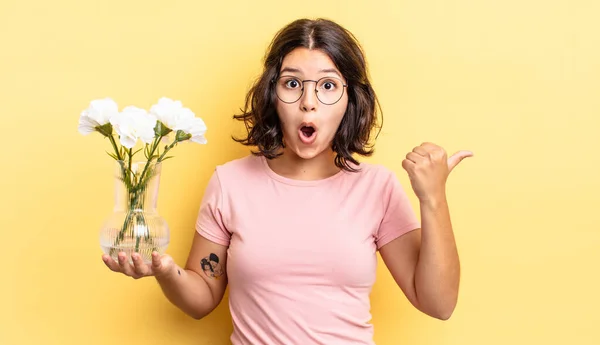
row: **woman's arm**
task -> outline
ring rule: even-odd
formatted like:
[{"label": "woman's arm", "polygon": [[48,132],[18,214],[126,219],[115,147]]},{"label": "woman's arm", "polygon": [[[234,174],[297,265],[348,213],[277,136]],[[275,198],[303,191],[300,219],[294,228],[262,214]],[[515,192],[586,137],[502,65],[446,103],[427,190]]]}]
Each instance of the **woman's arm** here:
[{"label": "woman's arm", "polygon": [[408,172],[412,187],[419,199],[422,228],[409,232],[385,245],[380,250],[381,256],[393,277],[413,305],[428,315],[445,320],[451,316],[457,303],[460,277],[460,263],[449,212],[445,191],[445,183],[450,172],[462,159],[474,155],[468,151],[460,151],[448,159],[445,151],[440,147],[431,143],[423,143],[408,154],[403,162],[403,167]]},{"label": "woman's arm", "polygon": [[185,268],[177,267],[161,277],[157,275],[156,279],[168,300],[187,314],[196,319],[200,319],[207,315],[218,306],[222,299],[227,285],[226,267],[227,253],[227,247],[212,242],[201,236],[196,232]]},{"label": "woman's arm", "polygon": [[459,258],[450,221],[447,203],[443,200],[438,203],[430,202],[421,204],[422,229],[417,229],[398,238],[383,246],[380,250],[381,256],[393,277],[412,304],[421,311],[435,318],[446,320],[451,316],[457,303],[460,277],[460,265]]}]

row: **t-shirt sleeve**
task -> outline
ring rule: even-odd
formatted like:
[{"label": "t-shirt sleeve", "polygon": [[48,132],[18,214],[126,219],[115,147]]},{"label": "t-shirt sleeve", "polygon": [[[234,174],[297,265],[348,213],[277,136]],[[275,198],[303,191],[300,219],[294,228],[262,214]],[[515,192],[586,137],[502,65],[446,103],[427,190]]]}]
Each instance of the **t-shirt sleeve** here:
[{"label": "t-shirt sleeve", "polygon": [[217,170],[215,170],[208,183],[200,206],[195,227],[197,232],[202,236],[213,242],[226,246],[230,244],[231,234],[225,226],[224,213],[224,208],[225,200]]},{"label": "t-shirt sleeve", "polygon": [[414,229],[420,228],[420,223],[407,195],[404,189],[393,172],[389,172],[389,176],[386,180],[383,192],[383,205],[384,213],[383,218],[376,235],[376,242],[378,251],[384,245]]}]

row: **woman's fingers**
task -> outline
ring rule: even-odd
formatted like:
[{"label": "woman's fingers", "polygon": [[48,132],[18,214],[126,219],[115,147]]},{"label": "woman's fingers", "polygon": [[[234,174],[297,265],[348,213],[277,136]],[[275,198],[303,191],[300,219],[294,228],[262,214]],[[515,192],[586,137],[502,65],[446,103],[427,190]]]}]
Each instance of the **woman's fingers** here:
[{"label": "woman's fingers", "polygon": [[134,265],[134,272],[139,276],[146,276],[150,274],[151,273],[149,268],[147,264],[145,264],[138,253],[134,253],[133,255],[132,253],[132,258]]},{"label": "woman's fingers", "polygon": [[152,257],[152,268],[154,272],[159,272],[163,269],[162,264],[162,262],[160,256],[157,252],[153,251],[151,255]]},{"label": "woman's fingers", "polygon": [[128,276],[136,278],[137,276],[132,266],[127,259],[126,254],[122,252],[121,251],[118,255],[118,260],[121,271],[122,272]]},{"label": "woman's fingers", "polygon": [[112,259],[109,255],[104,254],[103,256],[102,254],[102,259],[105,264],[108,268],[114,272],[121,272],[120,269],[119,264]]},{"label": "woman's fingers", "polygon": [[138,253],[133,253],[131,257],[133,264],[130,263],[125,252],[119,252],[117,261],[107,254],[102,255],[102,260],[109,269],[114,272],[122,273],[135,279],[148,276],[154,276],[168,273],[172,269],[173,263],[172,259],[168,255],[162,256],[156,252],[152,252],[151,263],[145,263],[140,254]]}]

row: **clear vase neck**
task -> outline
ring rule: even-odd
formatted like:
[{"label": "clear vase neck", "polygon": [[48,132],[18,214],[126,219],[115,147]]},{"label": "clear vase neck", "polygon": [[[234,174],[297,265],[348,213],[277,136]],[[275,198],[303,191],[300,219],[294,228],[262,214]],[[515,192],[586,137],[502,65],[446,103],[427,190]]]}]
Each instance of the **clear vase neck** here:
[{"label": "clear vase neck", "polygon": [[154,161],[149,163],[143,160],[135,161],[130,162],[126,161],[116,161],[114,169],[115,175],[115,202],[114,211],[130,212],[133,211],[142,211],[146,213],[156,213],[158,194],[162,164]]}]

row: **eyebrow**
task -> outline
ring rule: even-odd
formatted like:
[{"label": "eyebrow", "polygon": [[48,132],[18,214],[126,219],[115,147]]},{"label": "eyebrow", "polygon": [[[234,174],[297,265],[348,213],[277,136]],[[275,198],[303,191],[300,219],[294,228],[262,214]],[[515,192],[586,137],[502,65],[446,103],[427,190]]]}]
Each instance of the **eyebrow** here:
[{"label": "eyebrow", "polygon": [[[281,73],[288,72],[297,73],[301,73],[301,71],[299,69],[290,67],[285,67],[279,72]],[[327,69],[323,69],[318,72],[321,73],[332,73],[336,74],[341,78],[342,78],[341,74],[335,69],[333,68],[329,68]]]}]

